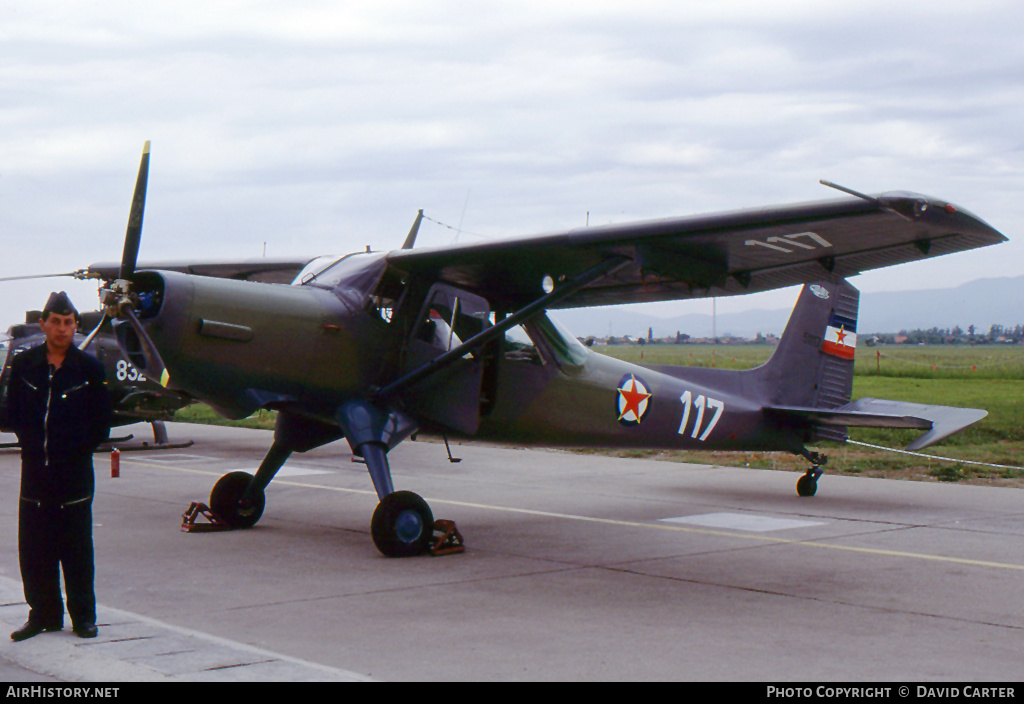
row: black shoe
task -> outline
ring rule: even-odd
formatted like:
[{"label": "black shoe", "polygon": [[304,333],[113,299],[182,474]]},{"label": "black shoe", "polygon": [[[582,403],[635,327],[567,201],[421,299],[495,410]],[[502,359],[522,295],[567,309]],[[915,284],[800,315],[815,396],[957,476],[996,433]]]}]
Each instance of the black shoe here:
[{"label": "black shoe", "polygon": [[26,640],[35,636],[45,631],[59,631],[63,629],[63,624],[55,624],[47,625],[29,620],[23,627],[10,634],[13,641],[18,642]]},{"label": "black shoe", "polygon": [[85,623],[87,624],[73,625],[73,631],[79,638],[94,638],[98,636],[98,629],[96,625],[92,623]]}]

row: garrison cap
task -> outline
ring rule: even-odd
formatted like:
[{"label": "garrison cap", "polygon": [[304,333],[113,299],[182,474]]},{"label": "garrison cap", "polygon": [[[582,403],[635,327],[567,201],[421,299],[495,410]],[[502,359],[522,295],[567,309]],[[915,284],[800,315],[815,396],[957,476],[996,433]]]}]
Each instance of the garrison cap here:
[{"label": "garrison cap", "polygon": [[44,316],[50,313],[54,313],[65,316],[69,315],[73,315],[78,319],[79,313],[70,300],[66,292],[62,291],[60,292],[52,292],[49,297],[43,309]]}]

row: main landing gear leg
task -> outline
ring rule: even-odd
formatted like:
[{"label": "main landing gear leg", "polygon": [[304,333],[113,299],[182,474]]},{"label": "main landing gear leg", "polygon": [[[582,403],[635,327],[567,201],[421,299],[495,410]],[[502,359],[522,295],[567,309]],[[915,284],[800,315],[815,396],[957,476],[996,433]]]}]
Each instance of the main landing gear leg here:
[{"label": "main landing gear leg", "polygon": [[394,491],[386,454],[386,448],[383,444],[368,442],[355,449],[363,456],[380,501],[373,514],[371,521],[371,534],[375,545],[385,557],[408,557],[426,553],[431,547],[434,519],[429,505],[418,495],[409,491]]},{"label": "main landing gear leg", "polygon": [[388,557],[404,557],[418,555],[429,551],[433,538],[433,515],[427,503],[415,493],[406,491],[395,491],[387,458],[388,450],[415,430],[415,423],[396,411],[383,409],[365,400],[353,400],[341,406],[336,413],[336,418],[355,455],[363,457],[380,502],[374,511],[371,521],[371,534],[375,545],[382,554]]},{"label": "main landing gear leg", "polygon": [[821,466],[827,463],[827,457],[816,452],[808,451],[805,448],[801,454],[813,464],[797,482],[796,486],[797,494],[802,497],[809,497],[815,495],[817,488],[817,480],[823,473]]},{"label": "main landing gear leg", "polygon": [[261,517],[265,506],[265,489],[281,467],[290,456],[293,450],[275,441],[262,462],[255,476],[243,471],[232,472],[225,475],[215,484],[210,496],[210,508],[216,515],[233,528],[249,528],[256,524]]}]

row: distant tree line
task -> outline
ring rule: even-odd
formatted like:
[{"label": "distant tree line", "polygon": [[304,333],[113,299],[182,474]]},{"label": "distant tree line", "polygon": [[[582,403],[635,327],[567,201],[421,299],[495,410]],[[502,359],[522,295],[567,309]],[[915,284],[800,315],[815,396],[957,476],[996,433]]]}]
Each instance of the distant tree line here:
[{"label": "distant tree line", "polygon": [[[871,346],[878,344],[925,344],[929,345],[986,344],[1024,344],[1024,325],[1008,326],[993,324],[987,332],[981,332],[973,325],[969,325],[966,330],[960,327],[904,330],[894,333],[860,333],[857,342]],[[603,343],[610,345],[674,344],[681,345],[712,342],[710,338],[694,338],[677,330],[675,337],[655,338],[650,327],[646,337],[632,337],[627,335],[602,339]],[[779,339],[759,333],[753,338],[742,338],[727,334],[719,336],[713,342],[723,344],[775,344]],[[592,346],[598,339],[593,336],[579,339],[588,346]]]},{"label": "distant tree line", "polygon": [[878,333],[861,336],[869,344],[926,344],[930,345],[949,344],[1024,344],[1024,324],[1013,327],[993,324],[987,333],[978,331],[974,325],[969,325],[966,330],[957,325],[952,328],[941,328],[902,330],[897,333]]},{"label": "distant tree line", "polygon": [[[777,343],[779,338],[768,336],[758,332],[755,338],[744,338],[729,334],[722,335],[716,338],[694,338],[687,334],[677,331],[674,337],[657,338],[653,337],[653,333],[649,329],[647,337],[633,337],[626,335],[618,337],[612,336],[603,339],[604,344],[613,345],[622,345],[673,344],[678,345],[695,344],[706,344],[710,342],[735,345],[744,344],[759,345]],[[588,346],[593,346],[598,339],[592,336],[587,338],[578,338]]]}]

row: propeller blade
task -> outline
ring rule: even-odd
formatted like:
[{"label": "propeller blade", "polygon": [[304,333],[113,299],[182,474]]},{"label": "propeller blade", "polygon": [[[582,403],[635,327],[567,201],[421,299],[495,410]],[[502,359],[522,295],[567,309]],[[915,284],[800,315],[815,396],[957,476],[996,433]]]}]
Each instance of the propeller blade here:
[{"label": "propeller blade", "polygon": [[135,313],[129,305],[123,308],[123,314],[137,337],[140,347],[140,351],[145,359],[145,373],[147,377],[158,381],[162,386],[166,387],[169,381],[169,376],[164,363],[155,345],[149,337]]},{"label": "propeller blade", "polygon": [[0,282],[6,281],[25,280],[60,277],[72,277],[76,276],[77,272],[68,272],[66,273],[43,274],[37,275],[28,275],[5,277],[0,278]]},{"label": "propeller blade", "polygon": [[99,322],[83,341],[79,346],[79,350],[85,351],[98,333],[103,325],[108,320],[108,316],[105,311]]},{"label": "propeller blade", "polygon": [[130,212],[119,275],[119,279],[125,280],[130,279],[134,273],[140,245],[148,178],[150,155],[150,141],[146,140],[144,146]]}]

